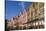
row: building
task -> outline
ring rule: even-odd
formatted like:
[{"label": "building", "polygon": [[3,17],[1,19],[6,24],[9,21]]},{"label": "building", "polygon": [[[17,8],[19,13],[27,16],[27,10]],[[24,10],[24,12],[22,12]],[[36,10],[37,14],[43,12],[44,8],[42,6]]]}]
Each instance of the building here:
[{"label": "building", "polygon": [[[44,3],[38,2],[40,3],[36,2],[36,3],[33,2],[31,6],[30,6],[26,9],[27,11],[27,16],[29,17],[27,17],[29,25],[31,22],[34,27],[36,27],[38,25],[40,25],[38,26],[43,25],[44,28]],[[34,24],[35,25],[33,25],[33,24]],[[41,27],[41,28],[42,28],[43,27]]]}]

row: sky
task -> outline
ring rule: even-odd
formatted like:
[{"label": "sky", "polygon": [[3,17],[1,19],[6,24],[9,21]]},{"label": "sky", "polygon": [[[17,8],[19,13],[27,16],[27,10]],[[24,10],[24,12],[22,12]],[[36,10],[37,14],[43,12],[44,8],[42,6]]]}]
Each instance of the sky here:
[{"label": "sky", "polygon": [[21,11],[24,11],[22,10],[26,8],[29,7],[29,5],[33,4],[31,2],[27,2],[23,1],[24,2],[20,1],[6,1],[5,6],[5,19],[9,19],[14,16],[18,16],[19,15]]}]

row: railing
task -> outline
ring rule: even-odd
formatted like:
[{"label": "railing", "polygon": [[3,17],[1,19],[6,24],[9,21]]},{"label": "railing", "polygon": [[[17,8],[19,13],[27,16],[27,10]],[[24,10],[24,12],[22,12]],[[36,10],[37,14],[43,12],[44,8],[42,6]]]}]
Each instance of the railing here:
[{"label": "railing", "polygon": [[22,25],[16,26],[18,25],[13,26],[13,29],[10,30],[19,30],[30,29],[37,29],[44,28],[44,22],[43,18],[41,19],[37,20],[39,19],[37,19],[33,21],[28,22]]}]

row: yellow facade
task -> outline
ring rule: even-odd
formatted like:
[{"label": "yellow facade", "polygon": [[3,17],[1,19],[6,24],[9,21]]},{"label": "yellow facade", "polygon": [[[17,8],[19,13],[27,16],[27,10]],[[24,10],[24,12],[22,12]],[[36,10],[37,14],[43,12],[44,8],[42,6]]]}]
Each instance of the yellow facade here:
[{"label": "yellow facade", "polygon": [[43,18],[44,8],[44,3],[40,3],[36,2],[38,3],[32,3],[32,5],[27,8],[28,12],[28,17],[29,21],[41,18]]}]

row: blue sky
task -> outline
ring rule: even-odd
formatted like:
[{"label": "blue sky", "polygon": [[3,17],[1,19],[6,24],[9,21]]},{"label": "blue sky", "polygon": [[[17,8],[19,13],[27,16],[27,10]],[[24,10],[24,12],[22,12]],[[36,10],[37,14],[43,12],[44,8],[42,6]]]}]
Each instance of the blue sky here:
[{"label": "blue sky", "polygon": [[6,12],[5,19],[8,19],[12,17],[13,16],[18,16],[20,12],[21,11],[25,8],[29,7],[29,5],[33,4],[31,2],[27,2],[15,1],[6,1]]}]

